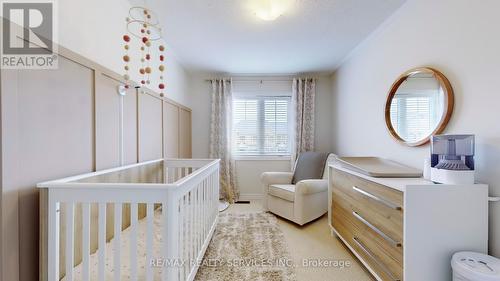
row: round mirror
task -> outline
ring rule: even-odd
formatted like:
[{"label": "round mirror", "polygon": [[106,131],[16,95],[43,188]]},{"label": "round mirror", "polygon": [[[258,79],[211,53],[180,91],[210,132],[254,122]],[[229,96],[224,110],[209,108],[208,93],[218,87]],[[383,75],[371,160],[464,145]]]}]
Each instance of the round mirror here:
[{"label": "round mirror", "polygon": [[448,80],[443,74],[436,70],[431,68],[419,68],[408,71],[399,77],[393,85],[390,91],[386,102],[385,113],[385,118],[388,129],[392,136],[399,141],[411,146],[417,146],[422,145],[428,142],[431,135],[438,134],[442,132],[446,126],[452,114],[454,103],[454,99],[453,90]]}]

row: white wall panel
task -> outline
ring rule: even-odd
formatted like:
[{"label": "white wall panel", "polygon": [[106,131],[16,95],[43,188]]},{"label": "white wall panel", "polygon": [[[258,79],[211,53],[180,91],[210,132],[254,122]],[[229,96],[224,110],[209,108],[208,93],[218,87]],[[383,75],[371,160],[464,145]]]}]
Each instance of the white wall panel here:
[{"label": "white wall panel", "polygon": [[16,159],[3,159],[9,161],[3,166],[17,163],[18,175],[7,175],[15,178],[16,187],[19,191],[19,223],[20,242],[19,246],[20,256],[20,280],[38,280],[38,191],[34,185],[38,182],[92,171],[94,159],[93,146],[94,131],[93,118],[93,71],[81,65],[60,57],[59,62],[59,69],[50,71],[19,71],[18,98],[17,108],[18,116],[18,136],[12,136],[2,135],[2,137],[16,138],[18,145],[17,155]]},{"label": "white wall panel", "polygon": [[[490,195],[500,196],[500,126],[498,126],[498,106],[500,99],[496,82],[500,74],[500,57],[498,53],[500,46],[500,37],[495,35],[500,24],[498,13],[500,2],[493,0],[477,2],[466,0],[409,0],[368,39],[351,54],[349,59],[339,68],[333,78],[334,110],[332,122],[336,151],[343,155],[356,156],[378,156],[390,158],[421,169],[425,158],[429,156],[429,145],[416,148],[408,147],[397,142],[388,134],[384,119],[384,107],[387,94],[392,84],[399,75],[408,69],[421,66],[430,66],[442,71],[450,81],[455,91],[455,109],[449,124],[444,133],[449,134],[476,134],[476,179],[480,182],[490,184]],[[490,208],[490,250],[493,255],[500,256],[500,203],[491,203]]]},{"label": "white wall panel", "polygon": [[139,111],[139,162],[162,158],[162,101],[159,99],[141,91],[139,91],[138,105]]}]

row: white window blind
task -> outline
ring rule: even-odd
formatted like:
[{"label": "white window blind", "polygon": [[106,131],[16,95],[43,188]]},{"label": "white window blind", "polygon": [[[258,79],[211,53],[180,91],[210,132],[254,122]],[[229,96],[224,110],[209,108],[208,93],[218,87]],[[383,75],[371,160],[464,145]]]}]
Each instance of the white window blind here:
[{"label": "white window blind", "polygon": [[275,96],[258,96],[250,97],[246,96],[241,98],[235,98],[233,101],[233,137],[234,141],[233,150],[234,155],[249,156],[263,155],[267,156],[276,155],[290,155],[290,114],[290,97]]},{"label": "white window blind", "polygon": [[390,112],[392,125],[403,139],[412,142],[419,141],[428,135],[433,129],[438,120],[437,119],[435,107],[438,102],[435,96],[437,95],[401,95],[394,98],[391,104]]}]

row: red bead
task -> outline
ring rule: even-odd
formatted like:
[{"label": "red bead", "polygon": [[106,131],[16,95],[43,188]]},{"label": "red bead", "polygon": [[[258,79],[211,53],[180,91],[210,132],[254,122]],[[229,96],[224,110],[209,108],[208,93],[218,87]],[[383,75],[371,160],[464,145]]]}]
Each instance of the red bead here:
[{"label": "red bead", "polygon": [[125,42],[129,42],[130,41],[130,37],[127,35],[125,35],[124,34],[123,39]]},{"label": "red bead", "polygon": [[164,87],[165,87],[163,83],[160,83],[159,86],[160,89],[164,89]]},{"label": "red bead", "polygon": [[125,85],[125,88],[128,89],[129,89],[129,85]]},{"label": "red bead", "polygon": [[147,37],[143,37],[142,40],[143,43],[145,43],[149,40],[148,39]]},{"label": "red bead", "polygon": [[160,60],[160,61],[164,61],[164,56],[162,55],[159,56]]},{"label": "red bead", "polygon": [[141,29],[141,33],[145,33],[145,30],[143,29]]},{"label": "red bead", "polygon": [[142,79],[141,84],[145,84],[145,81],[143,80]]},{"label": "red bead", "polygon": [[151,56],[150,58],[150,54],[146,54],[146,59],[149,60],[150,60]]}]

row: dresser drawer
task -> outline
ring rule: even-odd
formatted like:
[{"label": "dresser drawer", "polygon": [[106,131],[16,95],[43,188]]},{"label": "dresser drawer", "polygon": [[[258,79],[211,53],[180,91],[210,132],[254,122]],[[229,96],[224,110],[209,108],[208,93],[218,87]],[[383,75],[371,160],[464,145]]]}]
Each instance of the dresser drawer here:
[{"label": "dresser drawer", "polygon": [[402,280],[403,268],[403,251],[401,247],[390,245],[383,239],[369,229],[355,217],[350,209],[346,209],[346,204],[339,204],[339,202],[344,202],[337,192],[333,197],[334,201],[332,213],[332,225],[338,233],[344,240],[365,262],[369,264],[372,269],[384,280]]},{"label": "dresser drawer", "polygon": [[385,186],[365,180],[356,176],[337,170],[333,170],[331,176],[331,199],[332,225],[345,242],[384,280],[402,280],[403,266],[403,193]]},{"label": "dresser drawer", "polygon": [[345,209],[352,213],[353,219],[361,223],[380,236],[390,244],[398,244],[402,245],[403,235],[403,196],[402,192],[377,184],[334,169],[332,176],[332,189],[334,194],[333,198],[335,202],[335,197],[342,197],[338,203],[343,204]]}]

